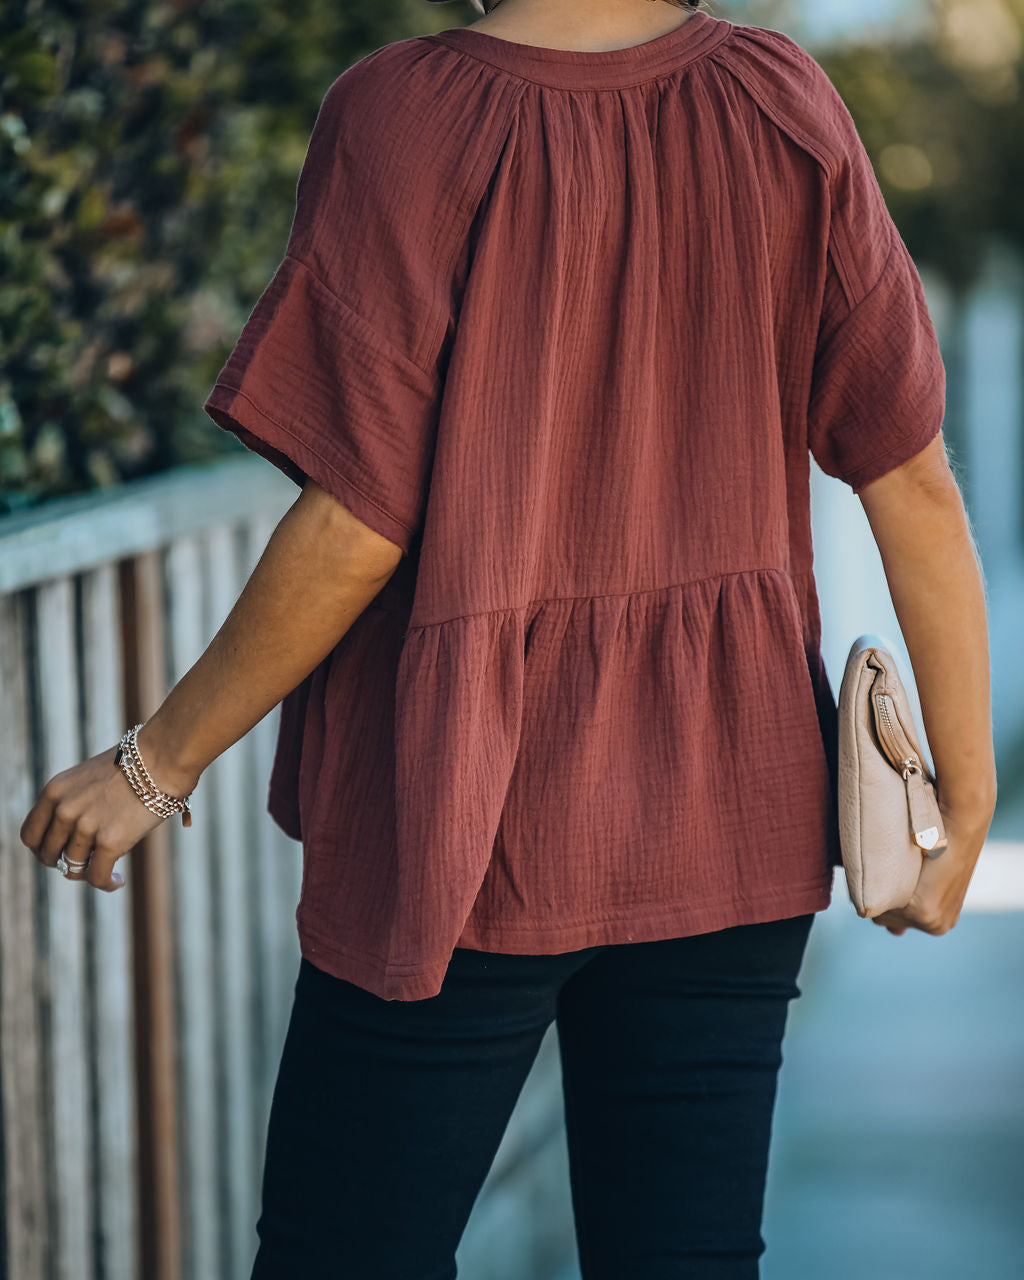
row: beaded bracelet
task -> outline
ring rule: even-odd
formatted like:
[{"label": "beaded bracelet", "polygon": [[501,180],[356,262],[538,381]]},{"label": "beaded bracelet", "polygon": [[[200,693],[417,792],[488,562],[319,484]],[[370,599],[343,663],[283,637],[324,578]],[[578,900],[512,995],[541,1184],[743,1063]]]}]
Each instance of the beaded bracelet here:
[{"label": "beaded bracelet", "polygon": [[135,792],[148,808],[162,818],[170,817],[177,812],[181,812],[183,826],[192,826],[192,816],[189,804],[191,793],[183,797],[172,796],[156,787],[143,762],[137,744],[137,733],[143,726],[141,722],[125,732],[121,737],[113,763],[121,768]]}]

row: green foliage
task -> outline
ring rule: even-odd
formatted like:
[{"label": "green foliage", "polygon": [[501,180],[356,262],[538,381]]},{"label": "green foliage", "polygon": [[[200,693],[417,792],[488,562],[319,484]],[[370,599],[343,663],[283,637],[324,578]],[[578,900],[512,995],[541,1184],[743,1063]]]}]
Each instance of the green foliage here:
[{"label": "green foliage", "polygon": [[146,0],[6,0],[0,7],[0,515],[59,494],[112,485],[184,462],[201,461],[242,447],[205,418],[201,403],[283,252],[293,214],[296,178],[323,93],[346,66],[383,43],[473,19],[470,4],[433,5],[417,0]]},{"label": "green foliage", "polygon": [[[96,488],[242,448],[207,419],[200,406],[284,249],[294,208],[295,184],[320,101],[329,84],[350,63],[386,42],[476,19],[470,0],[437,5],[411,0],[6,0],[0,8],[0,515],[57,494]],[[1024,0],[995,0],[973,11],[965,36],[956,29],[961,0],[933,0],[937,34],[933,41],[816,54],[848,101],[910,250],[962,283],[971,279],[985,235],[998,234],[1018,246],[1024,231],[1024,131],[1019,77]],[[984,23],[1005,25],[986,43]]]},{"label": "green foliage", "polygon": [[959,0],[932,0],[934,29],[931,40],[906,43],[865,42],[836,51],[815,54],[848,105],[870,155],[891,212],[915,260],[936,268],[956,288],[967,288],[976,278],[988,242],[994,237],[1024,255],[1024,94],[1022,90],[1022,46],[1024,42],[1024,0],[994,0],[983,6],[966,6]]}]

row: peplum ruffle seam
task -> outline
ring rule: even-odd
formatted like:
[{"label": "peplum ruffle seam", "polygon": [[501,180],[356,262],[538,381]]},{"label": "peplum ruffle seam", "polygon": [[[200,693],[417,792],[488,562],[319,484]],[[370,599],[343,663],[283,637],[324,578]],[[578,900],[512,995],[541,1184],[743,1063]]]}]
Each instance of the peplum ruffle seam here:
[{"label": "peplum ruffle seam", "polygon": [[501,616],[525,612],[561,602],[592,601],[621,598],[635,598],[665,594],[701,584],[747,574],[779,574],[791,579],[803,575],[779,566],[757,565],[728,571],[702,575],[666,585],[619,592],[588,593],[539,597],[525,604],[480,610],[447,617],[429,622],[414,622],[410,619],[405,632],[424,630],[471,618],[486,616]]}]

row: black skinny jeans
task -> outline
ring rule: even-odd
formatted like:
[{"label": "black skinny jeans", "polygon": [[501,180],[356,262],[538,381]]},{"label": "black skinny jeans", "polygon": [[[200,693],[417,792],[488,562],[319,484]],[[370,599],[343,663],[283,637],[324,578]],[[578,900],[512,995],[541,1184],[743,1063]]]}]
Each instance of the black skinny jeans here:
[{"label": "black skinny jeans", "polygon": [[253,1280],[445,1280],[456,1277],[455,1251],[547,1027],[557,1020],[575,1223],[583,1280],[753,1280],[766,1244],[760,1233],[773,1111],[789,1000],[802,994],[796,980],[814,916],[809,914],[675,939],[601,946],[553,955],[512,955],[456,948],[439,994],[419,1001],[387,1001],[302,961],[270,1115]]}]

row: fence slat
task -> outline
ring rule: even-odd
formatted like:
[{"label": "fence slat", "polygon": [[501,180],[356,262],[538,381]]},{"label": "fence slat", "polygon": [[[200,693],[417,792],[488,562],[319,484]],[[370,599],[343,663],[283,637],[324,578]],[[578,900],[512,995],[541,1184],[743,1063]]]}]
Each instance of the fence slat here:
[{"label": "fence slat", "polygon": [[[280,703],[251,731],[253,793],[255,828],[251,849],[259,891],[256,905],[255,934],[261,940],[257,963],[260,1004],[260,1073],[256,1087],[258,1097],[254,1121],[261,1153],[260,1170],[270,1103],[284,1041],[299,958],[294,916],[297,894],[291,902],[287,867],[301,855],[301,846],[284,835],[267,812],[267,794],[277,740],[280,712]],[[248,568],[250,573],[262,554],[274,530],[275,521],[257,515],[250,523],[248,533]]]},{"label": "fence slat", "polygon": [[28,677],[25,651],[26,599],[23,595],[0,596],[0,777],[4,783],[0,788],[0,1044],[3,1048],[3,1068],[0,1074],[0,1116],[3,1138],[3,1213],[6,1258],[0,1255],[0,1272],[18,1280],[47,1280],[46,1241],[50,1238],[49,1201],[46,1194],[47,1156],[44,1142],[41,1076],[42,1056],[40,1013],[34,982],[38,970],[35,906],[43,875],[49,874],[20,841],[19,830],[35,797],[29,756]]},{"label": "fence slat", "polygon": [[[135,1002],[142,1268],[144,1280],[179,1280],[181,1273],[180,1244],[180,1214],[175,1096],[176,1065],[174,1027],[175,999],[172,934],[173,903],[170,888],[168,822],[156,826],[136,847],[130,856]],[[125,707],[130,723],[144,722],[166,696],[163,643],[162,580],[159,552],[148,552],[125,564],[120,580],[124,630]]]},{"label": "fence slat", "polygon": [[[62,1280],[92,1280],[94,1273],[92,1226],[96,1210],[91,1151],[94,1136],[91,1123],[90,1074],[94,1069],[89,1047],[88,1011],[90,1006],[85,940],[85,895],[90,891],[84,883],[67,882],[55,869],[44,874],[47,927],[45,977],[49,1011],[47,1044],[49,1100],[53,1125],[54,1161],[52,1170],[58,1206],[54,1245],[55,1275]],[[37,591],[37,661],[44,779],[81,762],[80,746],[73,581],[65,577],[42,584]]]},{"label": "fence slat", "polygon": [[[223,1222],[217,1190],[220,1183],[218,1129],[216,1009],[214,999],[216,972],[211,878],[213,797],[207,773],[199,779],[192,801],[193,823],[187,830],[178,823],[171,828],[172,878],[175,909],[175,954],[178,1001],[177,1020],[180,1061],[179,1098],[182,1126],[183,1275],[189,1280],[222,1275],[221,1227]],[[165,565],[168,607],[167,632],[170,686],[176,683],[202,653],[206,640],[202,600],[202,554],[198,538],[180,538],[168,548]]]},{"label": "fence slat", "polygon": [[[91,890],[86,893],[88,935],[93,957],[95,1017],[92,1051],[96,1065],[97,1161],[99,1169],[97,1219],[101,1280],[135,1280],[139,1273],[139,1247],[136,1190],[138,1179],[134,1062],[134,1003],[131,934],[133,880],[129,874],[124,889],[112,894]],[[89,757],[109,748],[112,754],[125,725],[117,569],[110,563],[82,577],[82,677],[84,700],[84,747]]]},{"label": "fence slat", "polygon": [[266,810],[266,792],[273,761],[280,710],[278,706],[252,730],[254,801],[261,809],[252,848],[255,870],[261,889],[258,899],[255,928],[261,942],[257,965],[260,988],[260,1067],[256,1121],[261,1152],[269,1113],[269,1105],[284,1037],[285,1023],[289,1010],[293,975],[289,946],[292,922],[287,910],[287,899],[279,893],[280,871],[278,862],[284,855],[277,839],[278,830]]},{"label": "fence slat", "polygon": [[[252,1077],[251,1120],[256,1155],[251,1172],[251,1193],[254,1205],[259,1205],[266,1129],[278,1047],[272,1037],[283,996],[284,975],[280,966],[275,928],[278,907],[273,899],[272,882],[268,882],[268,816],[265,811],[265,795],[270,766],[267,732],[277,723],[276,709],[254,726],[245,739],[246,761],[250,800],[243,815],[245,845],[249,852],[252,894],[249,942],[253,968],[251,991]],[[248,525],[239,527],[241,578],[249,579],[274,529],[274,521],[256,516]]]},{"label": "fence slat", "polygon": [[[221,1101],[226,1122],[226,1157],[230,1250],[224,1280],[248,1280],[256,1245],[253,1169],[258,1160],[258,1144],[252,1131],[251,1016],[251,986],[252,960],[248,941],[253,869],[238,820],[252,800],[245,768],[246,744],[240,740],[227,749],[208,768],[215,794],[213,859],[221,999],[223,1066]],[[240,592],[240,564],[234,527],[225,525],[204,534],[208,590],[206,632],[210,639],[221,626]]]}]

